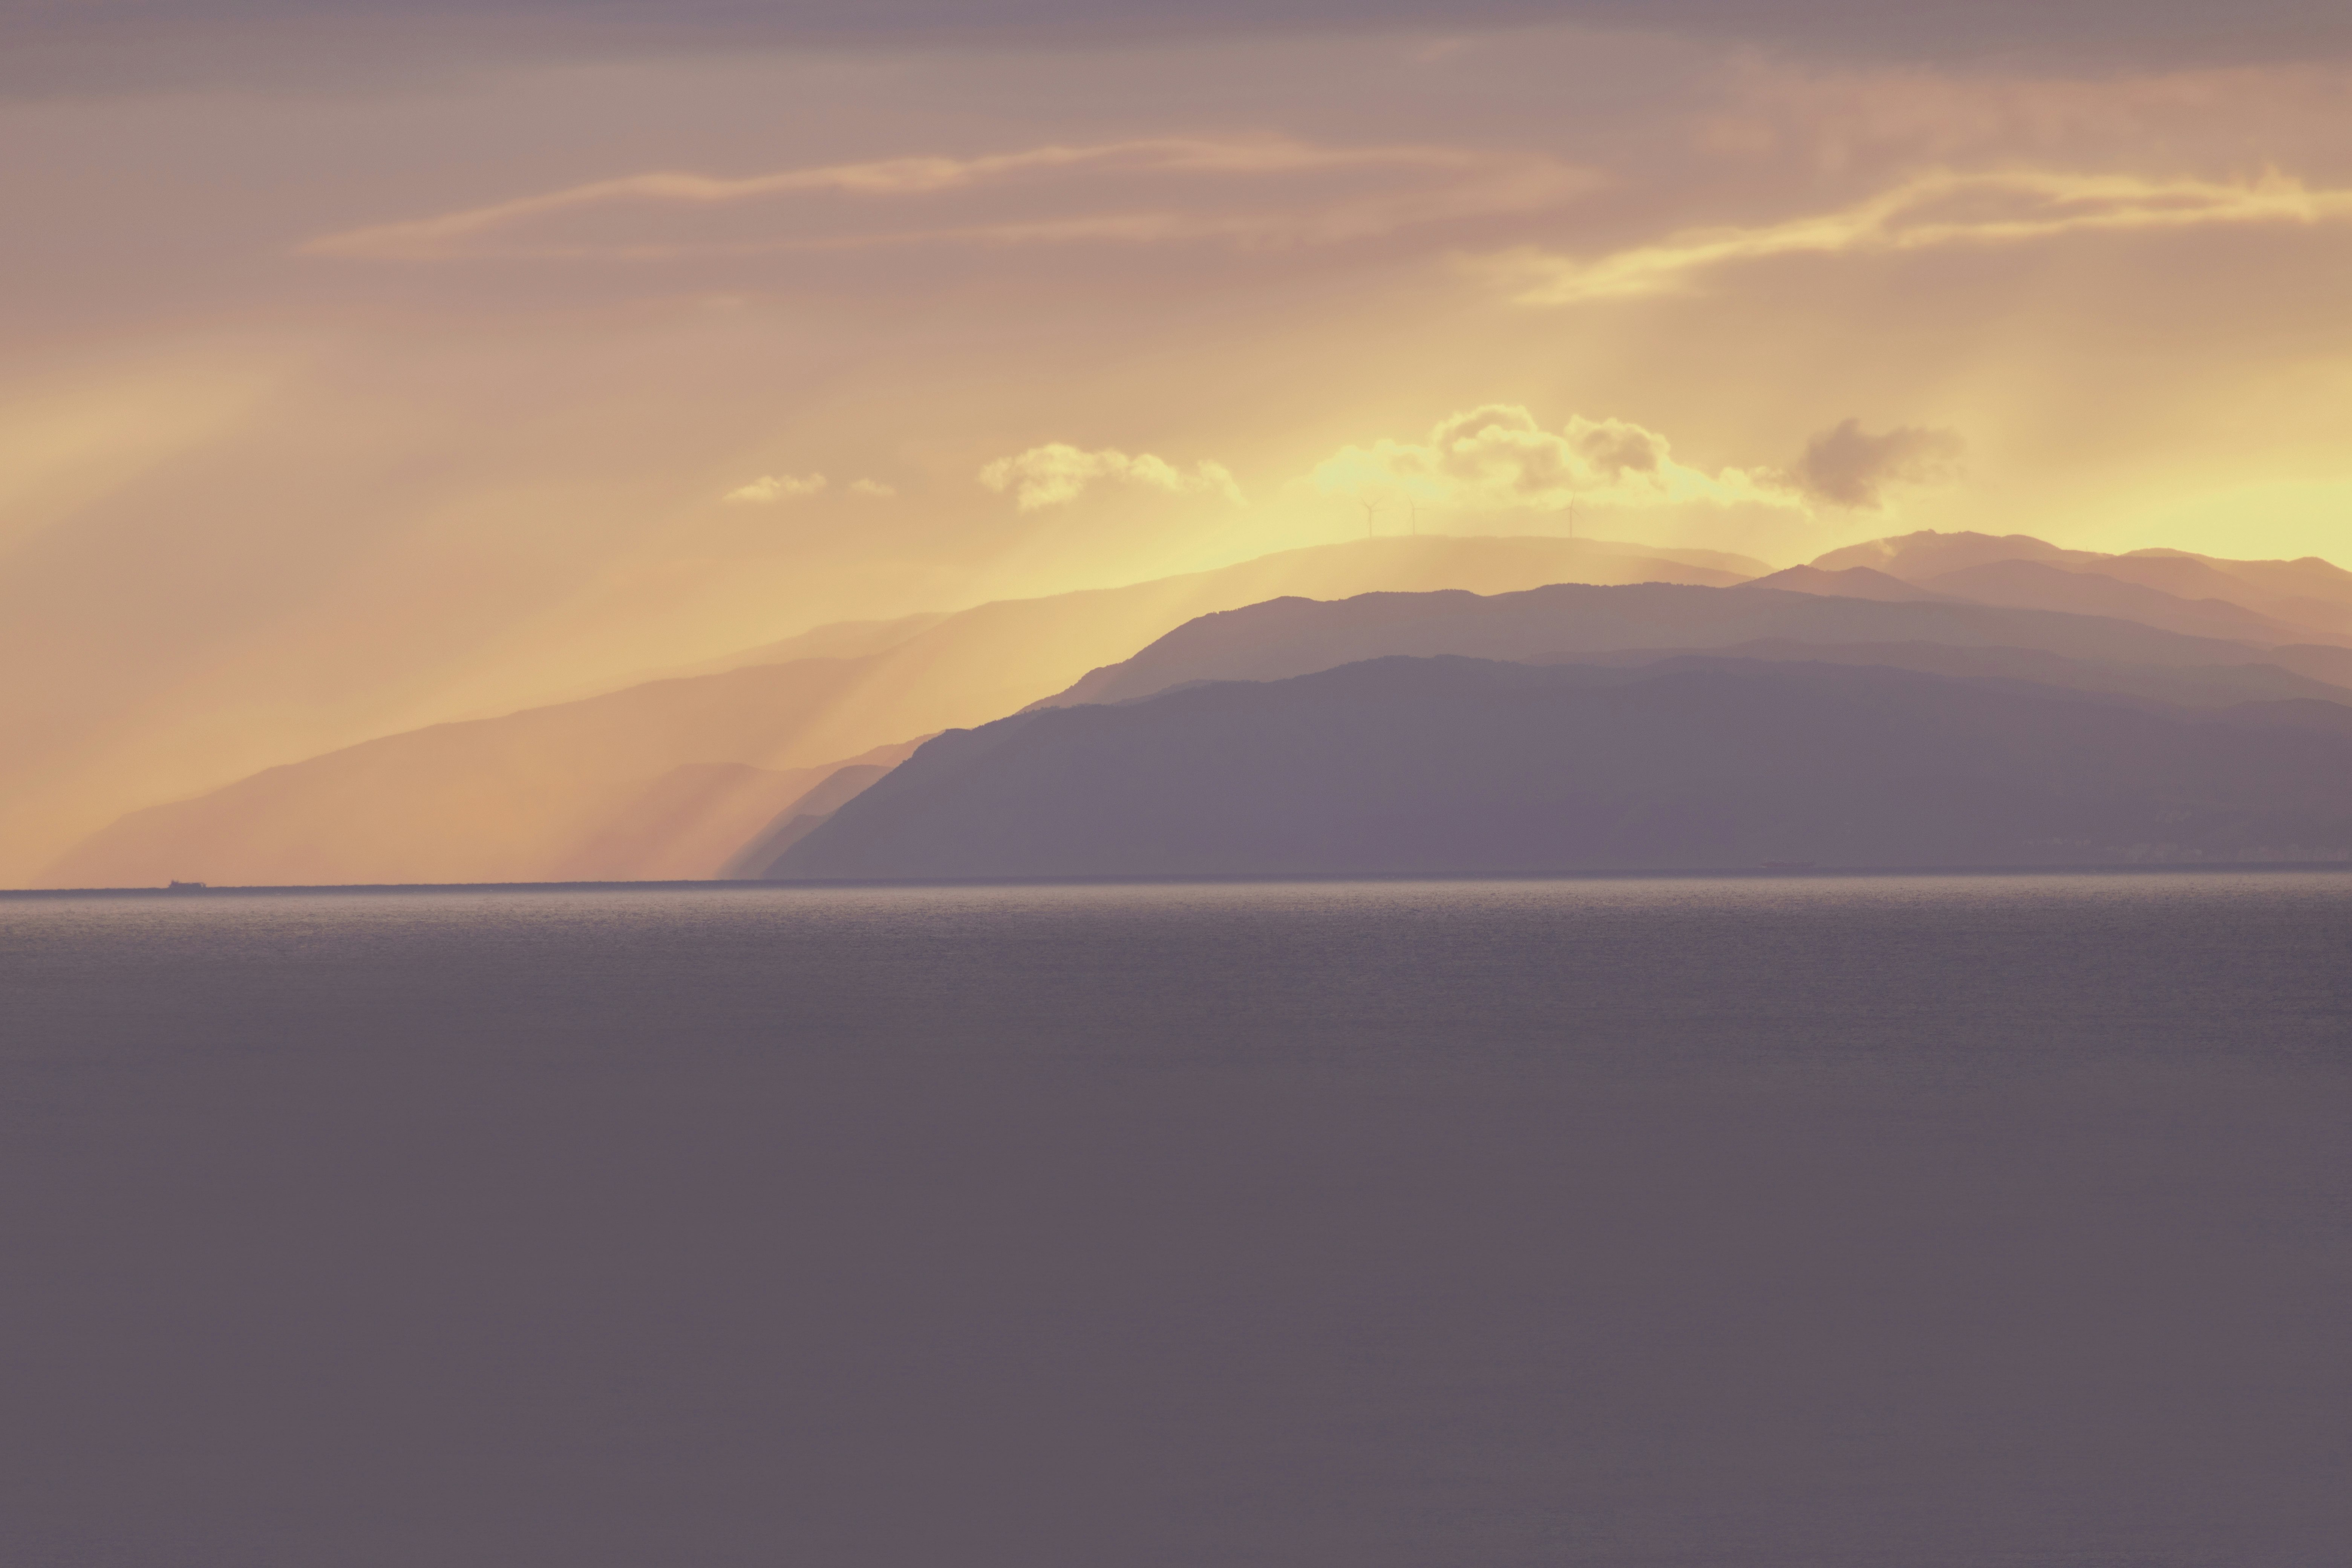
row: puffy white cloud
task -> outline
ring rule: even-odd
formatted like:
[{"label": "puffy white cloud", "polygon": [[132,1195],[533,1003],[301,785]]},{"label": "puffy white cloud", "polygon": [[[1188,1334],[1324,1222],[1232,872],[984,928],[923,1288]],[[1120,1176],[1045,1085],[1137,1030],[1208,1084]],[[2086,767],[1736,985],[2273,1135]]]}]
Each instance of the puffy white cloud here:
[{"label": "puffy white cloud", "polygon": [[1807,493],[1847,508],[1879,510],[1884,504],[1885,492],[1891,486],[1938,484],[1956,479],[1966,444],[1955,431],[1903,426],[1876,435],[1863,430],[1857,419],[1848,417],[1832,428],[1813,436],[1789,475]]},{"label": "puffy white cloud", "polygon": [[867,478],[862,478],[852,482],[847,488],[850,494],[866,499],[887,499],[895,497],[898,493],[894,486]]},{"label": "puffy white cloud", "polygon": [[2315,190],[2275,172],[2246,184],[2014,169],[1991,173],[1936,172],[1914,178],[1853,206],[1766,225],[1692,230],[1586,261],[1526,247],[1475,263],[1530,304],[1560,304],[1669,292],[1689,287],[1704,272],[1738,262],[1789,255],[1886,254],[1953,247],[2010,245],[2080,232],[2149,231],[2251,224],[2304,224],[2352,219],[2352,190]]},{"label": "puffy white cloud", "polygon": [[1318,490],[1368,499],[1400,493],[1411,502],[1462,511],[1561,510],[1576,503],[1637,508],[1687,504],[1801,506],[1801,500],[1774,476],[1726,468],[1713,475],[1675,461],[1666,437],[1629,421],[1573,417],[1558,432],[1544,429],[1527,408],[1511,405],[1490,405],[1451,416],[1435,426],[1424,443],[1380,440],[1367,447],[1348,446],[1318,466],[1311,477]]},{"label": "puffy white cloud", "polygon": [[767,475],[727,493],[723,498],[728,502],[762,504],[814,495],[827,489],[828,479],[821,472],[805,476]]},{"label": "puffy white cloud", "polygon": [[1070,502],[1097,482],[1110,481],[1138,485],[1175,494],[1205,493],[1217,495],[1234,505],[1246,504],[1232,473],[1217,462],[1203,460],[1184,470],[1150,453],[1131,455],[1114,448],[1089,450],[1054,442],[991,462],[979,472],[980,482],[995,492],[1013,491],[1022,511]]}]

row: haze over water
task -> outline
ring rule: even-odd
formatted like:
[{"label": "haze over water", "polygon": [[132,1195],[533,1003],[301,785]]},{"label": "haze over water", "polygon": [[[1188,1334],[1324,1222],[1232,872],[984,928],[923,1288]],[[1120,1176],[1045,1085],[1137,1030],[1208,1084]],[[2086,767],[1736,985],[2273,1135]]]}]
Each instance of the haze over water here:
[{"label": "haze over water", "polygon": [[12,1275],[0,1300],[0,1532],[9,1562],[117,1566],[1284,1564],[2340,1565],[2352,1540],[2352,873],[2200,874],[209,897],[0,900],[0,1214]]}]

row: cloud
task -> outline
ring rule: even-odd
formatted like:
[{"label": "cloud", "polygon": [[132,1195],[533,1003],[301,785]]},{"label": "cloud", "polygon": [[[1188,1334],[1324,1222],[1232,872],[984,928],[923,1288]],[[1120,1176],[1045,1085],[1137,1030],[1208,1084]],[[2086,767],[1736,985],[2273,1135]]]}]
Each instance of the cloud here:
[{"label": "cloud", "polygon": [[1431,146],[1327,148],[1280,138],[1230,140],[1166,138],[1077,146],[1052,145],[973,158],[920,157],[809,167],[742,179],[665,172],[602,181],[490,205],[321,236],[300,247],[309,256],[409,262],[491,258],[636,261],[948,243],[998,245],[1210,242],[1247,249],[1334,244],[1427,225],[1546,210],[1598,186],[1598,175],[1542,154]]},{"label": "cloud", "polygon": [[1951,247],[2017,244],[2074,233],[2159,231],[2203,226],[2339,221],[2352,216],[2352,190],[2314,190],[2275,172],[2250,184],[2014,170],[2003,173],[1931,172],[1844,209],[1756,226],[1697,229],[1585,261],[1525,247],[1475,262],[1526,303],[1554,305],[1671,292],[1691,287],[1702,273],[1740,262],[1792,255],[1892,254]]},{"label": "cloud", "polygon": [[1463,511],[1560,511],[1577,503],[1640,508],[1684,504],[1799,506],[1801,501],[1776,478],[1727,468],[1712,474],[1675,462],[1664,436],[1624,420],[1572,417],[1559,433],[1543,429],[1529,411],[1517,405],[1490,405],[1456,414],[1438,423],[1423,444],[1380,440],[1368,447],[1348,446],[1318,466],[1310,477],[1318,490],[1370,500],[1399,493],[1412,502]]},{"label": "cloud", "polygon": [[881,481],[862,478],[852,482],[847,488],[850,494],[866,499],[893,499],[898,493],[895,487]]},{"label": "cloud", "polygon": [[1903,426],[1874,436],[1862,428],[1858,421],[1851,417],[1812,437],[1790,472],[1790,479],[1808,494],[1846,508],[1878,510],[1883,506],[1885,491],[1894,485],[1946,483],[1957,476],[1966,444],[1955,431]]},{"label": "cloud", "polygon": [[823,473],[814,473],[803,477],[768,475],[730,491],[721,498],[729,502],[763,504],[815,495],[827,488],[828,480]]},{"label": "cloud", "polygon": [[1235,479],[1224,467],[1213,461],[1198,461],[1188,473],[1151,454],[1130,455],[1111,447],[1089,451],[1059,443],[1042,446],[992,462],[980,471],[979,481],[995,492],[1013,490],[1023,511],[1070,502],[1097,482],[1107,480],[1139,485],[1173,494],[1213,493],[1237,506],[1246,504]]}]

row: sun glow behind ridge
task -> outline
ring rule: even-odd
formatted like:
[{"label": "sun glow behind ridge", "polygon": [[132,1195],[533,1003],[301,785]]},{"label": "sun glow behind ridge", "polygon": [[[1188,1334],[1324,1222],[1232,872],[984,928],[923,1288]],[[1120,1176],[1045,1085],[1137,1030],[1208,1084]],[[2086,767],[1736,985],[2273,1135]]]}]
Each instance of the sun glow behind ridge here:
[{"label": "sun glow behind ridge", "polygon": [[2079,46],[1990,57],[1942,42],[1835,47],[1795,13],[1761,44],[1715,26],[1309,27],[1269,33],[992,35],[982,48],[877,34],[852,49],[778,37],[720,54],[572,43],[480,52],[422,15],[404,23],[415,53],[360,74],[288,38],[316,91],[211,67],[0,92],[0,135],[37,153],[0,174],[24,242],[0,263],[0,314],[27,344],[0,392],[0,880],[21,879],[96,820],[373,735],[596,691],[825,626],[1132,583],[1372,534],[1579,535],[1722,552],[1783,566],[1850,542],[1924,527],[2024,532],[2100,550],[2168,546],[2238,558],[2352,555],[2342,397],[2352,382],[2352,137],[2341,110],[2352,71],[2328,52],[2202,64]]}]

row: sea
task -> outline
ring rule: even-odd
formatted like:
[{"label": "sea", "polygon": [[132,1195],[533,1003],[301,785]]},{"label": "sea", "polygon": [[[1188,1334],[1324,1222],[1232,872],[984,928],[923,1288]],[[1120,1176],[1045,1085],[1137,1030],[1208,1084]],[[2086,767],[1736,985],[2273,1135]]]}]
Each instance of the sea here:
[{"label": "sea", "polygon": [[0,899],[0,1563],[36,1568],[2340,1568],[2352,1559],[2352,873],[2210,871],[888,888],[700,887]]}]

